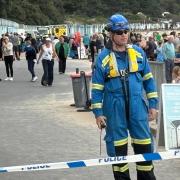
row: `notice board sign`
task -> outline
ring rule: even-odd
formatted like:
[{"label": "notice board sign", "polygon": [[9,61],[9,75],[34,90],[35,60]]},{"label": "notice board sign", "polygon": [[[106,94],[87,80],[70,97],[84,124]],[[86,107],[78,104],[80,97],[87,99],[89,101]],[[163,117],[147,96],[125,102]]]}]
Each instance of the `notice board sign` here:
[{"label": "notice board sign", "polygon": [[166,150],[175,149],[176,149],[180,148],[180,84],[162,84],[162,94],[163,112],[164,127],[165,141],[165,146]]}]

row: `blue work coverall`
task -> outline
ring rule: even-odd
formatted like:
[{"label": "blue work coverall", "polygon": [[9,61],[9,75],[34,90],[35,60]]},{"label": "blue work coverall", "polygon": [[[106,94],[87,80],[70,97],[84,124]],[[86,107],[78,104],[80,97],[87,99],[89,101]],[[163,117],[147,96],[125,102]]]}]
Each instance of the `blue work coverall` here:
[{"label": "blue work coverall", "polygon": [[[106,141],[107,153],[110,156],[122,156],[127,155],[128,139],[128,129],[130,134],[135,154],[149,153],[152,152],[152,141],[148,120],[148,108],[157,108],[157,93],[152,73],[144,52],[140,47],[134,45],[133,48],[139,55],[137,58],[138,68],[137,72],[128,72],[129,66],[129,60],[127,51],[121,52],[112,52],[112,50],[105,48],[98,57],[92,79],[92,107],[95,117],[104,116],[107,118],[106,125],[107,123],[105,141]],[[136,166],[138,179],[154,180],[155,178],[153,172],[153,166],[151,160],[146,162],[138,162]],[[123,179],[130,179],[128,165],[124,163],[125,164],[113,165],[113,172]],[[118,72],[127,72],[126,78],[123,77],[123,73],[116,77],[110,77],[110,54],[113,54],[117,63]],[[147,102],[145,98],[145,92],[147,98]]]}]

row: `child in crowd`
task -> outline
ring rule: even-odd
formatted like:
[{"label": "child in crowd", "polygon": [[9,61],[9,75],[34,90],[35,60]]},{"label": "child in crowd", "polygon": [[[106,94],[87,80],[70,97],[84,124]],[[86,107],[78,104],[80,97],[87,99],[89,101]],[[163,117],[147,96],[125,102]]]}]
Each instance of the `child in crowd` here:
[{"label": "child in crowd", "polygon": [[180,83],[180,67],[179,66],[175,66],[173,69],[172,76],[172,80],[173,78],[172,83]]}]

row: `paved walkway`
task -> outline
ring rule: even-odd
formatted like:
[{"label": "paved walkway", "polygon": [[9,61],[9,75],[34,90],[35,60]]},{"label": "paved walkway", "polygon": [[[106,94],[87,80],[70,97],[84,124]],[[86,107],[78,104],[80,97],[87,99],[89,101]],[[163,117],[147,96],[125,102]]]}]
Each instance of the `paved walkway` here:
[{"label": "paved walkway", "polygon": [[[42,74],[42,64],[36,65],[36,71],[39,78],[37,82],[34,83],[30,82],[30,75],[27,69],[26,61],[22,60],[23,61],[15,61],[14,66],[14,82],[0,82],[0,156],[0,167],[9,166],[51,162],[57,162],[84,159],[99,158],[99,131],[96,126],[93,114],[88,112],[77,112],[75,108],[70,106],[73,102],[73,98],[71,80],[69,76],[70,72],[74,72],[76,67],[78,67],[82,70],[90,71],[90,63],[86,60],[68,60],[67,67],[67,72],[64,76],[57,73],[57,63],[55,63],[54,78],[54,83],[52,87],[42,87],[40,84],[40,77]],[[0,174],[0,180],[85,180],[113,180],[113,178],[110,166],[103,166],[99,167],[95,167],[74,169],[57,170],[33,172],[21,172]],[[155,169],[157,180],[180,180],[180,160],[169,160],[165,161],[155,162]],[[0,61],[0,78],[5,78],[5,70],[4,63]],[[134,164],[130,164],[132,180],[136,179]],[[103,145],[103,149],[102,156],[106,156],[104,144]]]}]

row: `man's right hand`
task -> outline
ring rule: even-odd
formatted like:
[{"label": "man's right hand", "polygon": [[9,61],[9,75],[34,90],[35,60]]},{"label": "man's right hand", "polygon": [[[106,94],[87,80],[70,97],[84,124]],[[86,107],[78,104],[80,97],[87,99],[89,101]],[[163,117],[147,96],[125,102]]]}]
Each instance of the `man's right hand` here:
[{"label": "man's right hand", "polygon": [[98,116],[96,119],[96,124],[97,124],[99,129],[105,128],[106,126],[106,117],[104,116]]}]

